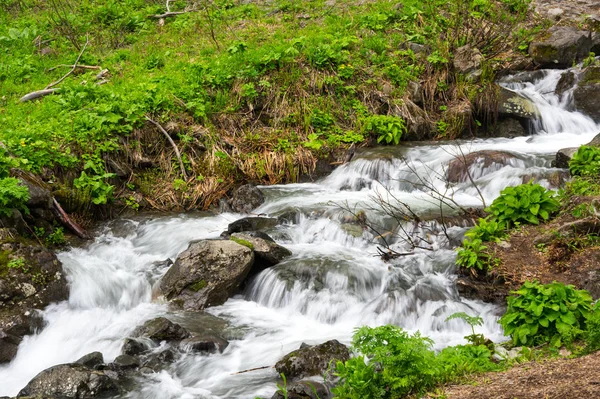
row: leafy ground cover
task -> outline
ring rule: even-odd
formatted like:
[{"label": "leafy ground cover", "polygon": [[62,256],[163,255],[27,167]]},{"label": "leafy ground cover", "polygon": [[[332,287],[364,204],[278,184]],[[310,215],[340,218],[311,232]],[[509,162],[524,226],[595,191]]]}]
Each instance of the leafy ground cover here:
[{"label": "leafy ground cover", "polygon": [[[317,158],[328,158],[353,143],[363,145],[373,142],[396,144],[402,139],[451,138],[491,122],[494,95],[491,84],[497,71],[507,68],[540,28],[527,29],[527,0],[465,0],[450,2],[440,0],[368,1],[279,0],[250,2],[225,0],[172,1],[142,0],[107,1],[87,0],[6,0],[0,5],[0,139],[6,148],[3,157],[14,156],[19,167],[34,171],[53,184],[69,211],[84,212],[117,199],[131,208],[183,209],[206,208],[240,182],[274,183],[295,181],[302,174],[313,170]],[[482,65],[479,76],[469,77],[456,71],[452,63],[454,50],[467,44],[482,52]],[[48,88],[58,90],[34,101],[19,102],[25,94]],[[180,152],[180,160],[165,135],[169,135]],[[177,14],[163,18],[153,17],[169,11]],[[165,128],[163,132],[150,119]]]}]

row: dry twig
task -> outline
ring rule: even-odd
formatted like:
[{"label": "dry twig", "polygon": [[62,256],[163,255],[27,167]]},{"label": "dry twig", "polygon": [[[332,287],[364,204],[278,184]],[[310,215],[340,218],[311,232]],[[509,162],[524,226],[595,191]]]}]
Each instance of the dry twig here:
[{"label": "dry twig", "polygon": [[188,178],[185,169],[184,164],[182,160],[180,152],[176,144],[165,129],[157,122],[145,115],[145,119],[150,122],[154,125],[160,130],[170,143],[174,150],[177,158],[179,162],[180,167],[183,178],[187,181]]}]

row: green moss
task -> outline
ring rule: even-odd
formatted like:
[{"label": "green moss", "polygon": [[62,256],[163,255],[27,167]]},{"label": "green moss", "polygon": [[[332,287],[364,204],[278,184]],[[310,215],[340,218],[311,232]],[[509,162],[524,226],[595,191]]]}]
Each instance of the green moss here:
[{"label": "green moss", "polygon": [[207,286],[207,282],[204,280],[200,280],[195,283],[190,285],[189,284],[189,288],[194,291],[197,292],[201,290]]},{"label": "green moss", "polygon": [[0,277],[4,276],[8,273],[9,269],[8,267],[9,257],[10,251],[0,251]]},{"label": "green moss", "polygon": [[246,240],[235,237],[233,236],[229,239],[239,244],[245,246],[251,249],[252,250],[254,250],[254,248],[253,244]]}]

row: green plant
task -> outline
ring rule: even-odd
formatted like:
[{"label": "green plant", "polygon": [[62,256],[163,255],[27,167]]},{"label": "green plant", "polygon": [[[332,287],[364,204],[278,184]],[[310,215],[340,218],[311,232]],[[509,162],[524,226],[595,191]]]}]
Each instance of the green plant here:
[{"label": "green plant", "polygon": [[586,346],[585,348],[585,352],[590,353],[600,350],[600,303],[596,302],[586,322],[586,328],[584,334]]},{"label": "green plant", "polygon": [[23,258],[16,258],[11,260],[7,263],[7,267],[10,269],[22,270],[24,274],[29,272],[29,268]]},{"label": "green plant", "polygon": [[594,65],[597,63],[596,59],[596,55],[594,52],[590,52],[588,56],[588,57],[585,58],[583,62],[583,67],[585,68],[589,66]]},{"label": "green plant", "polygon": [[277,392],[281,393],[284,399],[288,399],[287,380],[284,374],[282,372],[280,375],[283,381],[282,384],[277,383]]},{"label": "green plant", "polygon": [[373,134],[377,136],[377,143],[385,142],[387,144],[398,144],[402,136],[406,130],[406,126],[405,121],[401,118],[396,116],[382,115],[371,115],[363,119],[363,132],[367,134]]},{"label": "green plant", "polygon": [[443,381],[451,381],[455,379],[463,377],[470,374],[502,370],[503,366],[493,361],[492,356],[492,351],[484,345],[476,345],[461,345],[445,348],[438,354],[437,359],[443,370]]},{"label": "green plant", "polygon": [[337,362],[334,373],[341,379],[342,383],[333,388],[334,397],[346,399],[381,398],[385,397],[385,388],[380,384],[381,376],[375,370],[375,363],[371,363],[367,364],[364,356],[359,356],[350,359],[345,362]]},{"label": "green plant", "polygon": [[516,294],[508,298],[508,307],[506,313],[501,317],[499,322],[503,326],[505,335],[511,335],[515,345],[524,345],[531,346],[548,342],[553,346],[559,347],[563,344],[572,342],[575,338],[581,335],[584,324],[590,313],[592,301],[589,293],[584,290],[576,290],[573,286],[555,282],[543,286],[537,281],[525,282],[519,290],[512,292]]},{"label": "green plant", "polygon": [[560,208],[560,204],[556,198],[553,191],[547,190],[538,184],[534,184],[531,182],[514,187],[508,187],[503,190],[498,198],[496,198],[487,210],[499,223],[503,223],[508,227],[512,227],[522,223],[533,224],[539,224],[540,220],[545,221]]},{"label": "green plant", "polygon": [[481,334],[476,334],[474,327],[483,325],[483,319],[478,316],[471,316],[463,312],[458,312],[449,316],[445,321],[447,322],[454,319],[459,319],[463,320],[468,324],[469,324],[472,330],[471,334],[464,337],[467,341],[476,346],[483,345],[486,341],[485,337]]},{"label": "green plant", "polygon": [[490,255],[484,252],[488,247],[484,245],[481,239],[474,239],[464,240],[462,246],[458,248],[456,263],[460,266],[469,269],[477,269],[483,271],[487,270],[491,259]]},{"label": "green plant", "polygon": [[28,213],[28,210],[26,204],[30,197],[28,188],[20,183],[18,179],[10,177],[6,177],[1,179],[0,180],[0,216],[11,216],[14,209]]},{"label": "green plant", "polygon": [[569,170],[572,176],[598,176],[600,173],[600,148],[588,146],[581,146],[575,153],[569,163]]},{"label": "green plant", "polygon": [[506,237],[506,228],[504,223],[493,218],[488,217],[486,218],[479,218],[477,224],[471,229],[465,233],[466,237],[472,240],[475,239],[479,239],[483,242],[496,242]]},{"label": "green plant", "polygon": [[56,227],[53,232],[49,234],[46,238],[46,242],[50,245],[60,246],[65,244],[66,241],[64,233],[64,229],[61,227]]}]

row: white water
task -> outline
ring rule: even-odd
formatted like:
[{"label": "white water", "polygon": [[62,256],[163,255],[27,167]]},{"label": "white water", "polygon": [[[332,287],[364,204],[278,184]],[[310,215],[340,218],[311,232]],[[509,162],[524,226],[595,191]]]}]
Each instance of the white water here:
[{"label": "white water", "polygon": [[[420,331],[434,340],[436,348],[462,343],[470,328],[459,320],[443,322],[451,313],[461,311],[482,316],[486,323],[477,330],[496,342],[505,339],[497,322],[499,309],[491,305],[460,298],[454,284],[454,254],[444,235],[429,232],[432,251],[416,250],[415,254],[386,263],[376,256],[376,248],[368,231],[358,238],[348,235],[340,223],[342,212],[336,204],[365,209],[370,220],[393,227],[388,218],[373,209],[373,195],[393,196],[409,204],[414,211],[421,213],[437,209],[428,193],[415,189],[411,168],[430,176],[438,190],[445,190],[445,183],[441,178],[448,163],[458,152],[456,144],[437,144],[377,149],[359,155],[353,162],[342,166],[318,183],[262,187],[268,201],[255,212],[276,215],[292,210],[298,211],[297,223],[278,227],[268,233],[294,253],[293,257],[255,277],[243,293],[208,311],[229,321],[226,333],[231,343],[224,353],[206,356],[186,354],[167,370],[141,378],[129,398],[237,398],[270,397],[275,390],[276,375],[272,369],[233,375],[237,371],[274,364],[278,359],[304,342],[311,344],[336,339],[348,343],[354,328],[364,325],[396,324],[411,331]],[[108,362],[119,354],[122,341],[134,328],[148,319],[162,315],[186,318],[169,312],[166,305],[152,300],[152,286],[167,270],[159,262],[167,258],[174,258],[194,239],[218,237],[228,224],[242,215],[224,214],[217,216],[188,215],[140,221],[123,221],[107,226],[87,248],[73,249],[60,255],[71,285],[70,301],[53,305],[43,312],[47,325],[39,334],[25,338],[14,361],[0,369],[0,395],[14,395],[38,372],[52,365],[70,362],[92,351],[101,351]],[[544,178],[551,171],[550,161],[557,149],[585,144],[600,131],[600,127],[581,114],[568,111],[569,95],[561,101],[552,94],[561,72],[549,70],[544,79],[534,83],[506,85],[533,100],[539,107],[542,117],[536,125],[537,135],[512,139],[476,140],[460,144],[464,153],[487,149],[511,151],[519,158],[507,166],[473,167],[471,171],[488,205],[506,186],[523,183],[524,176],[536,176],[543,185],[550,186]],[[481,200],[476,190],[468,183],[460,183],[451,188],[456,201],[466,206],[481,206]],[[401,252],[409,249],[398,240],[391,246]],[[464,227],[450,227],[449,234],[459,236]],[[411,169],[399,159],[401,155],[406,157]]]}]

